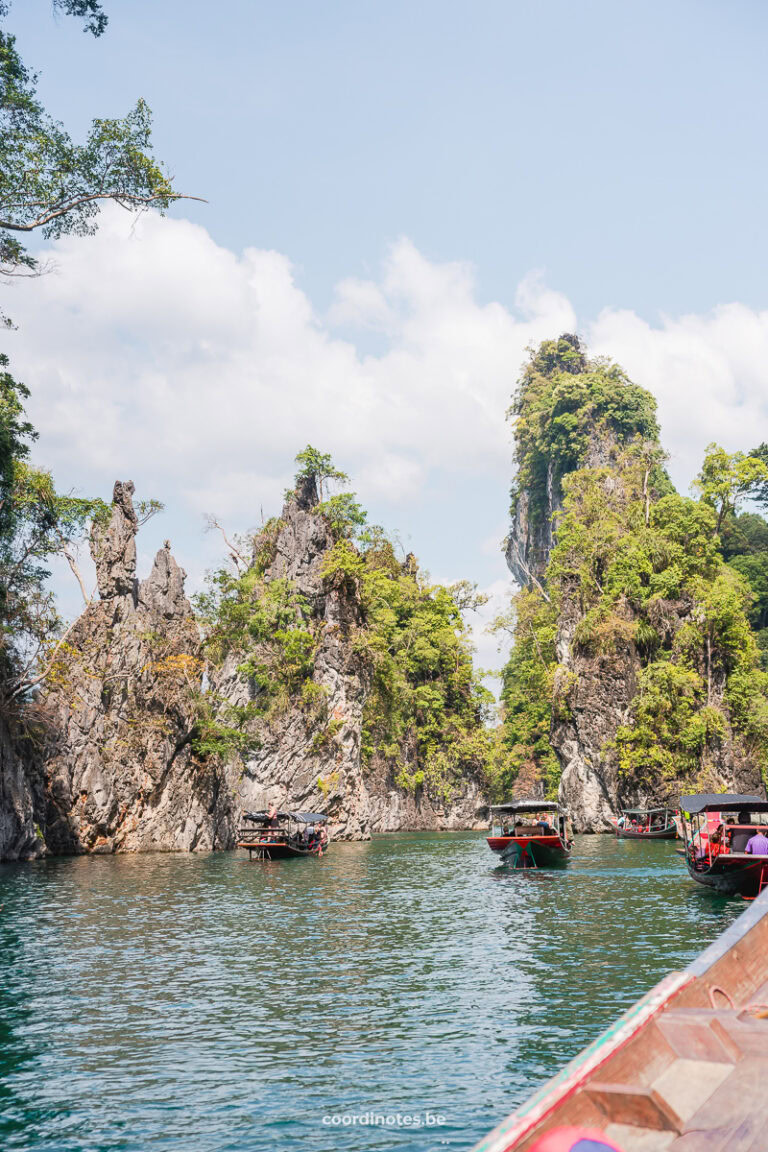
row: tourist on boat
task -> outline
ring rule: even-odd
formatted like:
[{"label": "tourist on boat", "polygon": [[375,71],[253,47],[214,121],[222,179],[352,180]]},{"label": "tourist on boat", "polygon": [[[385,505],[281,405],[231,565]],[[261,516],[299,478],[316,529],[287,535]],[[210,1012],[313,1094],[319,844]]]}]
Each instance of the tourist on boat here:
[{"label": "tourist on boat", "polygon": [[540,816],[535,826],[539,835],[551,835],[553,830],[546,817],[547,816]]},{"label": "tourist on boat", "polygon": [[276,827],[278,823],[277,814],[277,807],[273,801],[267,811],[267,821],[269,827]]},{"label": "tourist on boat", "polygon": [[727,852],[728,849],[725,826],[721,821],[715,831],[711,834],[710,839],[711,854],[714,856]]},{"label": "tourist on boat", "polygon": [[766,837],[762,829],[758,828],[757,832],[748,842],[745,848],[746,853],[757,855],[768,855],[768,837]]},{"label": "tourist on boat", "polygon": [[623,829],[627,823],[627,819],[625,814],[622,814],[617,822],[617,827]]}]

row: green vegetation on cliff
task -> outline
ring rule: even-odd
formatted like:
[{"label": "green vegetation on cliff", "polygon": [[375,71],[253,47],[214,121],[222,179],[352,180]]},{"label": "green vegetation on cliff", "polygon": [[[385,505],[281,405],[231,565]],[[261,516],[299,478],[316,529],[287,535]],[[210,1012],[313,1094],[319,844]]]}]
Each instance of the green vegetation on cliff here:
[{"label": "green vegetation on cliff", "polygon": [[[362,740],[362,762],[373,769],[383,762],[401,787],[413,790],[425,784],[436,797],[450,794],[452,780],[482,770],[487,758],[489,736],[486,725],[491,698],[473,667],[471,644],[462,612],[483,602],[465,582],[449,587],[430,583],[411,554],[400,562],[393,542],[380,527],[365,528],[366,515],[351,492],[328,493],[328,485],[348,480],[324,455],[309,447],[296,458],[300,468],[288,500],[300,492],[309,512],[327,527],[327,542],[318,576],[318,594],[339,593],[346,607],[344,629],[338,636],[366,684]],[[275,518],[255,538],[230,550],[236,562],[211,574],[206,593],[196,599],[209,659],[219,667],[232,655],[237,661],[237,672],[251,684],[253,700],[238,716],[218,717],[201,726],[200,749],[228,754],[228,741],[240,739],[243,726],[265,724],[291,706],[301,709],[315,732],[315,747],[326,750],[331,761],[334,718],[323,711],[323,689],[313,678],[323,620],[290,580],[269,573],[284,522]]]},{"label": "green vegetation on cliff", "polygon": [[[499,791],[508,790],[524,766],[545,781],[550,794],[556,790],[560,768],[549,741],[553,725],[570,713],[574,689],[574,656],[588,663],[598,677],[608,672],[617,653],[629,655],[636,664],[636,684],[629,715],[617,729],[612,747],[622,789],[662,794],[675,782],[717,781],[724,757],[765,772],[768,761],[768,685],[753,627],[765,620],[768,567],[763,567],[768,526],[755,515],[736,516],[739,502],[768,480],[768,469],[758,455],[729,454],[711,444],[697,482],[698,500],[678,495],[667,478],[658,441],[654,397],[629,382],[617,366],[587,359],[574,337],[543,344],[524,373],[515,401],[518,473],[516,494],[528,489],[542,513],[554,516],[554,545],[539,578],[517,595],[513,608],[514,647],[503,676],[503,740],[505,755]],[[566,665],[558,664],[557,637],[568,650]],[[551,476],[556,475],[560,498],[552,493]],[[738,552],[740,535],[752,544]],[[541,487],[548,473],[551,488]]]},{"label": "green vegetation on cliff", "polygon": [[450,794],[451,781],[468,773],[480,774],[487,762],[489,735],[485,726],[492,700],[473,667],[471,643],[461,610],[477,606],[481,601],[473,587],[464,583],[452,586],[434,585],[422,575],[412,554],[401,564],[390,539],[378,528],[359,536],[356,545],[345,539],[336,544],[323,565],[327,582],[342,587],[360,603],[361,619],[351,643],[370,674],[370,691],[364,708],[363,759],[369,765],[377,756],[395,767],[397,784],[410,790],[426,783],[434,794]]},{"label": "green vegetation on cliff", "polygon": [[559,497],[562,478],[587,462],[588,455],[599,451],[601,441],[608,438],[616,444],[626,444],[634,440],[657,442],[659,432],[654,399],[647,391],[633,384],[618,366],[602,359],[588,359],[577,337],[563,334],[559,339],[543,342],[526,365],[509,411],[514,424],[516,475],[512,491],[512,511],[514,515],[520,494],[525,491],[529,500],[529,517],[534,524],[546,518],[554,500]]}]

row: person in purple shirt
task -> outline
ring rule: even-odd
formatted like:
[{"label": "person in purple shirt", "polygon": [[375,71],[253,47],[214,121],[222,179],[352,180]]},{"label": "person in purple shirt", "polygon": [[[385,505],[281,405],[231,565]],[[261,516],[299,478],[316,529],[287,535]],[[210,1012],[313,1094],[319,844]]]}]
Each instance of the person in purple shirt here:
[{"label": "person in purple shirt", "polygon": [[748,842],[745,849],[746,853],[768,856],[768,839],[760,829],[756,833]]}]

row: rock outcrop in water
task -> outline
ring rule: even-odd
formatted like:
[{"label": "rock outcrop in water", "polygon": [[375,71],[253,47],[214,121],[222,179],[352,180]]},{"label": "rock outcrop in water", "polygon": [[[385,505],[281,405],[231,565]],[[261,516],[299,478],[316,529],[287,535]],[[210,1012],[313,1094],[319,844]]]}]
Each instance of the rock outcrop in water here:
[{"label": "rock outcrop in water", "polygon": [[[551,791],[559,778],[559,797],[571,810],[577,831],[606,831],[616,806],[658,801],[676,803],[681,790],[761,790],[760,762],[767,752],[762,717],[768,711],[755,642],[745,616],[749,594],[719,553],[713,512],[706,503],[679,497],[664,471],[653,397],[627,379],[617,366],[588,360],[575,336],[545,343],[532,357],[515,398],[517,478],[513,492],[512,526],[505,550],[511,572],[524,590],[519,600],[516,642],[504,681],[508,738],[520,772]],[[748,709],[740,693],[751,693]]]},{"label": "rock outcrop in water", "polygon": [[166,546],[157,553],[149,577],[137,580],[135,535],[139,527],[133,504],[133,483],[116,483],[110,522],[92,529],[91,551],[97,572],[99,599],[86,608],[70,635],[41,701],[49,733],[44,765],[44,810],[42,818],[48,850],[54,853],[109,853],[118,851],[201,850],[232,845],[231,797],[220,772],[200,762],[191,750],[194,725],[193,696],[202,684],[203,669],[197,625],[184,592],[184,575]]},{"label": "rock outcrop in water", "polygon": [[[257,746],[243,756],[242,767],[231,762],[227,770],[239,811],[264,807],[272,800],[282,808],[327,812],[333,838],[362,839],[379,830],[475,827],[485,811],[479,781],[466,776],[448,800],[442,800],[426,786],[407,789],[398,784],[392,760],[378,754],[365,764],[362,747],[364,712],[371,690],[371,667],[361,650],[360,639],[364,622],[359,586],[354,579],[329,578],[325,566],[338,541],[320,503],[314,478],[302,479],[287,500],[278,521],[271,523],[255,541],[252,569],[267,591],[283,588],[293,604],[301,604],[302,626],[314,640],[311,673],[299,689],[291,690],[250,724]],[[211,675],[212,692],[222,708],[260,706],[269,692],[244,670],[245,659],[267,666],[273,638],[267,637],[247,650],[232,650]]]}]

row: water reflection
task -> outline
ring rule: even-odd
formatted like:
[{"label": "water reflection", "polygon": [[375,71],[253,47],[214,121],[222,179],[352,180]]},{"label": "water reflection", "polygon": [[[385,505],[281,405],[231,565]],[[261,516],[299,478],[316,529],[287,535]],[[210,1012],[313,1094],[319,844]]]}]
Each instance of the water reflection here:
[{"label": "water reflection", "polygon": [[[252,864],[238,854],[71,859],[0,867],[3,979],[0,1043],[0,1131],[3,1149],[67,1152],[138,1150],[288,1149],[300,1139],[316,1151],[466,1148],[668,970],[685,964],[743,909],[740,901],[717,899],[691,885],[669,843],[620,842],[608,837],[578,838],[569,869],[526,876],[498,866],[481,836],[414,834],[379,838],[366,845],[335,845],[323,859]],[[438,1128],[396,1128],[355,1122],[367,1112],[445,1117]]]}]

